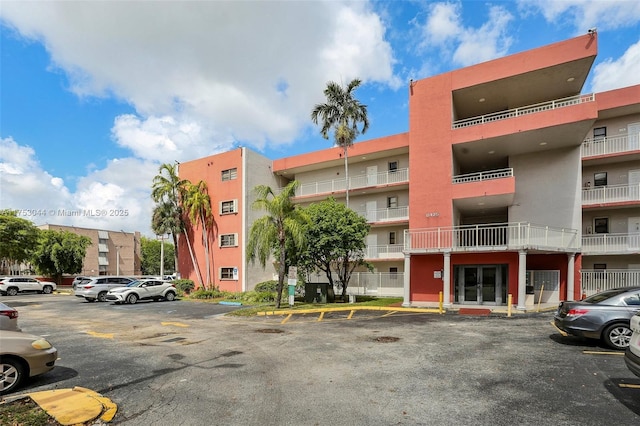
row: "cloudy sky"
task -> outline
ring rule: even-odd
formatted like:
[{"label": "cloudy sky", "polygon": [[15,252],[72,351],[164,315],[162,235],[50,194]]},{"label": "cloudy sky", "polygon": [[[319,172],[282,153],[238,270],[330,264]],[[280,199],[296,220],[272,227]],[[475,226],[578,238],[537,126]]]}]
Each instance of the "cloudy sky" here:
[{"label": "cloudy sky", "polygon": [[190,160],[246,145],[272,159],[331,147],[331,142],[322,139],[308,117],[314,104],[325,101],[322,93],[327,81],[347,82],[358,76],[364,83],[355,94],[369,109],[371,128],[359,141],[408,131],[407,91],[409,79],[418,79],[573,37],[597,26],[600,52],[583,92],[598,92],[640,83],[640,0],[579,0],[457,1],[210,1],[2,1],[0,8],[0,208],[21,209],[21,215],[39,224],[50,223],[150,233],[151,202],[149,195],[151,182],[161,163]]}]

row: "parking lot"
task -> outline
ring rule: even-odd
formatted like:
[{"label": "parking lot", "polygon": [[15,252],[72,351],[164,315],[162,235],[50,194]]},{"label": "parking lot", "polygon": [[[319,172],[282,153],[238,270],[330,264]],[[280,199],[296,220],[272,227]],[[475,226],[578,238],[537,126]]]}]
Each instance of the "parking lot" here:
[{"label": "parking lot", "polygon": [[510,318],[408,313],[358,312],[349,318],[347,313],[326,314],[320,322],[317,315],[295,315],[285,322],[278,316],[244,318],[223,316],[237,307],[186,301],[140,303],[135,305],[92,304],[69,295],[23,295],[0,298],[20,311],[20,326],[24,331],[45,336],[59,349],[60,358],[54,371],[32,380],[18,392],[83,386],[104,394],[119,406],[114,424],[139,425],[227,425],[231,424],[290,425],[348,424],[387,425],[395,424],[418,425],[471,424],[512,425],[571,425],[640,424],[640,380],[627,370],[620,352],[613,352],[595,342],[560,335],[550,324],[552,313],[521,315]]}]

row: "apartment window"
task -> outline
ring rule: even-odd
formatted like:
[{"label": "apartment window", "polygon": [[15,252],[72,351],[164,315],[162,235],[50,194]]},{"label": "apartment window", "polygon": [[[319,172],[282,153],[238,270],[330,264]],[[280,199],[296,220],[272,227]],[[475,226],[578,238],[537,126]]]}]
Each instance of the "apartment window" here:
[{"label": "apartment window", "polygon": [[606,138],[606,127],[599,127],[593,129],[593,138],[596,139],[602,139]]},{"label": "apartment window", "polygon": [[227,201],[221,201],[220,204],[220,213],[221,215],[226,214],[236,213],[237,211],[237,200],[229,200]]},{"label": "apartment window", "polygon": [[593,269],[596,270],[603,271],[607,269],[607,265],[603,263],[597,263],[593,265]]},{"label": "apartment window", "polygon": [[597,234],[605,233],[609,233],[609,223],[608,218],[595,218],[594,221],[594,232]]},{"label": "apartment window", "polygon": [[220,237],[220,247],[232,247],[237,246],[237,234],[221,234]]},{"label": "apartment window", "polygon": [[396,232],[394,231],[390,232],[389,233],[389,244],[392,245],[396,244]]},{"label": "apartment window", "polygon": [[237,273],[238,275],[237,268],[233,267],[223,267],[221,268],[220,269],[220,279],[223,280],[238,280]]},{"label": "apartment window", "polygon": [[388,171],[391,172],[396,172],[398,169],[398,161],[392,161],[388,163]]},{"label": "apartment window", "polygon": [[398,197],[396,196],[391,196],[387,198],[387,208],[398,208]]},{"label": "apartment window", "polygon": [[599,172],[594,174],[594,186],[606,186],[607,184],[607,172]]},{"label": "apartment window", "polygon": [[233,168],[231,169],[223,170],[221,173],[222,181],[226,181],[233,180],[237,178],[237,168]]},{"label": "apartment window", "polygon": [[398,278],[397,273],[398,275],[398,268],[396,267],[391,267],[389,268],[390,278],[395,280],[396,279]]}]

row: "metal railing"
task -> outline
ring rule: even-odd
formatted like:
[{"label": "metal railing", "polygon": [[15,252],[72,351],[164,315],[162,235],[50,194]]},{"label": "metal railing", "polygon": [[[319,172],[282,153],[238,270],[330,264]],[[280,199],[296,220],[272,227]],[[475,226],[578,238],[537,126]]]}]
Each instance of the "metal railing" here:
[{"label": "metal railing", "polygon": [[455,129],[493,122],[525,115],[576,105],[588,102],[592,102],[596,99],[594,94],[589,94],[585,95],[580,95],[554,100],[536,104],[479,116],[455,121],[452,124],[452,128]]},{"label": "metal railing", "polygon": [[582,205],[588,205],[619,202],[640,201],[640,183],[634,184],[613,185],[607,186],[600,186],[584,189],[582,191]]},{"label": "metal railing", "polygon": [[640,249],[640,233],[604,233],[600,234],[582,235],[582,255],[607,254],[616,254],[637,253]]},{"label": "metal railing", "polygon": [[579,243],[577,236],[578,231],[574,229],[562,228],[557,228],[523,222],[515,223],[466,225],[462,226],[429,228],[425,229],[410,229],[404,231],[404,243],[406,251],[429,252],[436,252],[451,251],[456,252],[498,250],[539,249],[559,251],[572,250],[577,250]]},{"label": "metal railing", "polygon": [[[403,297],[404,273],[400,272],[396,273],[354,272],[352,275],[347,288],[347,294],[358,295],[372,295],[383,297]],[[312,283],[327,282],[327,277],[323,274],[311,274],[306,281]],[[340,285],[334,285],[334,293],[338,295],[342,293],[342,289]],[[332,275],[335,284],[339,282],[337,275]]]},{"label": "metal railing", "polygon": [[581,146],[581,154],[583,158],[587,157],[605,155],[640,150],[640,134],[634,134],[630,135],[620,135],[613,137],[602,137],[585,139]]},{"label": "metal railing", "polygon": [[401,259],[405,256],[403,254],[404,244],[393,244],[391,245],[368,245],[365,249],[365,259]]},{"label": "metal railing", "polygon": [[[360,175],[349,178],[349,190],[362,188],[408,182],[409,178],[408,169],[399,169],[395,171],[391,171]],[[296,196],[306,196],[327,193],[332,193],[346,190],[346,178],[338,179],[308,183],[300,185],[296,191]]]},{"label": "metal railing", "polygon": [[498,179],[507,177],[511,177],[514,175],[512,167],[503,169],[481,172],[472,173],[454,176],[453,175],[452,181],[454,184],[459,183],[475,182],[487,180]]},{"label": "metal railing", "polygon": [[393,221],[404,220],[408,220],[409,216],[408,209],[410,208],[407,206],[401,206],[403,207],[381,209],[362,211],[357,211],[357,213],[366,218],[367,222],[371,223],[378,222]]},{"label": "metal railing", "polygon": [[613,269],[611,270],[581,270],[581,277],[582,295],[589,296],[598,292],[615,288],[622,287],[640,286],[640,270],[631,270]]}]

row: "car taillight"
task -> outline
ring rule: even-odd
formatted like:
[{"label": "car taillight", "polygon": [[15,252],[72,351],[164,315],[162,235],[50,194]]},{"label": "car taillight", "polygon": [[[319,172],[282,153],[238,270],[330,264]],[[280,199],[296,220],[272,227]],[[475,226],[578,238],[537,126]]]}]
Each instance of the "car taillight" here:
[{"label": "car taillight", "polygon": [[567,316],[579,316],[587,314],[590,311],[586,309],[570,309],[567,314]]},{"label": "car taillight", "polygon": [[11,319],[19,318],[18,317],[18,311],[12,310],[2,310],[1,312],[0,310],[0,315],[6,316]]},{"label": "car taillight", "polygon": [[85,289],[89,289],[95,287],[92,285],[86,285],[82,287]]}]

